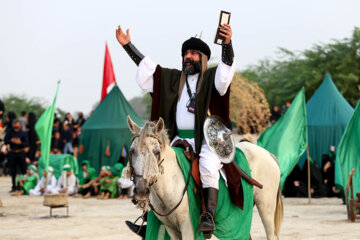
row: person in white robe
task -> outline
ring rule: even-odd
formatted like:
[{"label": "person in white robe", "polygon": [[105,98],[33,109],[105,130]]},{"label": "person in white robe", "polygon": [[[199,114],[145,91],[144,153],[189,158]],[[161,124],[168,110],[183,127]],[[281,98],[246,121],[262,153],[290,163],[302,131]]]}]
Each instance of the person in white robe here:
[{"label": "person in white robe", "polygon": [[122,171],[121,178],[118,179],[118,185],[119,195],[119,199],[133,198],[132,197],[133,195],[134,185],[133,181],[128,177],[127,176],[127,167],[124,167]]},{"label": "person in white robe", "polygon": [[44,168],[43,173],[43,175],[39,182],[38,183],[35,188],[30,190],[29,193],[30,196],[39,196],[45,194],[47,194],[53,192],[56,188],[57,181],[55,176],[53,174],[54,169],[50,166],[49,166],[47,172]]},{"label": "person in white robe", "polygon": [[57,185],[56,189],[52,190],[52,193],[56,194],[61,193],[65,193],[69,195],[73,195],[77,193],[76,182],[76,177],[73,172],[70,165],[69,164],[66,164],[63,166],[63,170],[59,179]]}]

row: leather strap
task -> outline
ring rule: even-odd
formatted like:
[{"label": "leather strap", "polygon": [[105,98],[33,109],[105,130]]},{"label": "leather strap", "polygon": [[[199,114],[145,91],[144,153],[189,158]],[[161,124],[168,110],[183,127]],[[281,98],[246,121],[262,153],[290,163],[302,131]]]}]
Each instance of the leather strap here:
[{"label": "leather strap", "polygon": [[144,58],[144,55],[130,42],[123,46],[123,47],[128,54],[135,63],[138,66],[143,58]]},{"label": "leather strap", "polygon": [[230,66],[232,65],[234,57],[234,52],[233,50],[232,43],[231,40],[229,44],[223,44],[222,47],[222,62]]}]

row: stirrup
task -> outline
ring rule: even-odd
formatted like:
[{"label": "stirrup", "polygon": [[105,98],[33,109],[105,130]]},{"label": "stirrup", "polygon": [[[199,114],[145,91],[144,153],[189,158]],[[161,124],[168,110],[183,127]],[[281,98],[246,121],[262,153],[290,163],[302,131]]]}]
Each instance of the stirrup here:
[{"label": "stirrup", "polygon": [[[199,231],[200,232],[201,232],[205,233],[210,231],[211,232],[216,230],[215,225],[214,219],[211,213],[207,212],[200,215]],[[210,221],[212,222],[213,226],[213,228],[211,229],[200,229],[201,224],[203,216],[204,217],[210,217]]]}]

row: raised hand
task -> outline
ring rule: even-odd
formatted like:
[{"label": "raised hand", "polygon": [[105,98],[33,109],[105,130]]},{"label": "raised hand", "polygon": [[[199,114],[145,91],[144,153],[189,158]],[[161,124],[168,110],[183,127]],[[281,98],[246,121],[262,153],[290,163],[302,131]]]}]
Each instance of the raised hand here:
[{"label": "raised hand", "polygon": [[225,38],[224,43],[225,44],[229,44],[231,40],[232,35],[232,31],[231,26],[227,24],[225,24],[221,25],[221,26],[219,35]]},{"label": "raised hand", "polygon": [[120,24],[116,30],[116,37],[119,43],[123,46],[127,44],[127,43],[131,41],[130,32],[130,30],[128,29],[126,30],[126,34],[123,32],[120,26]]}]

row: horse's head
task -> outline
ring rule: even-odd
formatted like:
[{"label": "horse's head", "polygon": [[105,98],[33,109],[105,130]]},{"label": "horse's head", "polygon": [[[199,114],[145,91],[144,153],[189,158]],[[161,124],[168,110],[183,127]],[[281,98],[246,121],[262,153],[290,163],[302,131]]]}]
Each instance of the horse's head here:
[{"label": "horse's head", "polygon": [[159,175],[163,173],[163,168],[161,165],[163,158],[161,158],[162,153],[169,143],[168,137],[164,128],[164,122],[161,117],[157,123],[151,122],[145,122],[144,126],[140,127],[130,119],[129,115],[127,119],[130,130],[134,135],[129,153],[129,159],[128,168],[129,174],[134,180],[135,188],[134,192],[136,200],[144,200],[149,197],[151,185],[156,182]]}]

